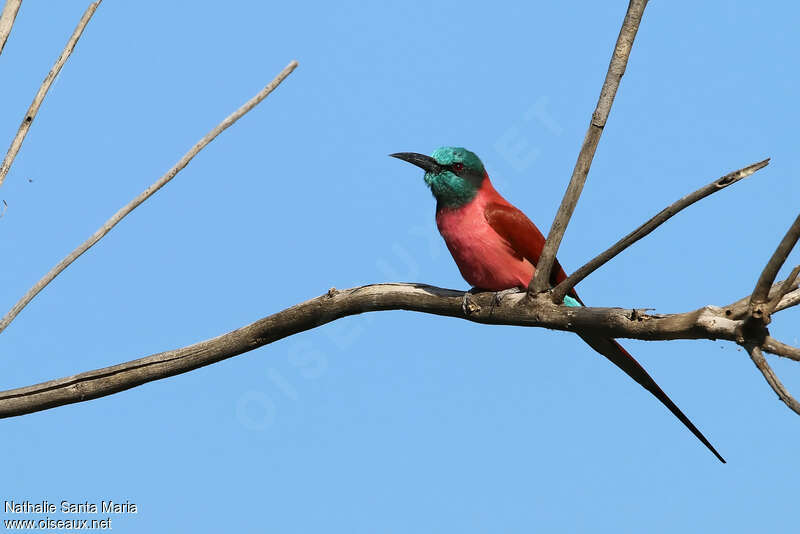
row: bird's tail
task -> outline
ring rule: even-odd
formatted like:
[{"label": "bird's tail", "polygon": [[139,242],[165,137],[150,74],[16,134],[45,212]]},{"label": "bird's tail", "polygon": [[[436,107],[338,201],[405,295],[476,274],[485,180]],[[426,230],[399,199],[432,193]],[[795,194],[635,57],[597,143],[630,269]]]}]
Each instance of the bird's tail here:
[{"label": "bird's tail", "polygon": [[607,358],[643,387],[650,392],[662,403],[722,462],[726,463],[724,459],[690,420],[675,404],[657,384],[645,370],[616,340],[600,336],[580,335],[583,340],[596,351]]}]

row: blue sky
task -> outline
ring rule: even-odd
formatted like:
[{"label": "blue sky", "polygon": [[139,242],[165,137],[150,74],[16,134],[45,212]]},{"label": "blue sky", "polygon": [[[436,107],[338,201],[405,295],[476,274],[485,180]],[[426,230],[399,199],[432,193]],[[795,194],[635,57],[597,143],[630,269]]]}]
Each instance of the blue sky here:
[{"label": "blue sky", "polygon": [[[1,312],[114,212],[160,176],[201,136],[256,92],[293,58],[301,65],[274,94],[206,149],[177,177],[50,285],[0,337],[2,389],[36,383],[208,339],[335,287],[386,281],[418,281],[451,288],[466,288],[435,229],[433,200],[418,172],[386,155],[398,151],[430,152],[440,145],[464,145],[482,156],[497,188],[546,231],[561,199],[604,76],[627,2],[553,3],[243,3],[117,2],[105,0],[49,94],[0,194],[9,206],[0,222]],[[722,466],[660,404],[572,335],[538,329],[491,327],[403,311],[348,318],[209,367],[104,398],[0,422],[3,499],[135,502],[140,513],[113,518],[115,532],[686,532],[768,532],[795,525],[800,420],[780,403],[742,350],[726,342],[623,342],[729,461]],[[761,269],[798,212],[798,9],[762,10],[751,2],[654,2],[649,6],[584,192],[561,248],[564,267],[574,269],[669,203],[729,171],[772,156],[768,169],[686,211],[583,282],[578,288],[586,303],[676,312],[731,302],[750,292]],[[0,143],[9,142],[39,84],[71,33],[88,2],[24,3],[1,59]],[[798,345],[798,309],[780,313],[770,328],[774,336]],[[798,366],[772,359],[786,386],[800,393]],[[800,260],[795,251],[781,275]]]}]

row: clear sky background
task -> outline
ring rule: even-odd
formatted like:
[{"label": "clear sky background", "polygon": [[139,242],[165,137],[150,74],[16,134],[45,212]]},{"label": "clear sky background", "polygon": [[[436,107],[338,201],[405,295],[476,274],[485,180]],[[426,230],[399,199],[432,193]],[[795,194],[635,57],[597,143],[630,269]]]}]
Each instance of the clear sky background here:
[{"label": "clear sky background", "polygon": [[[0,195],[9,205],[0,222],[0,313],[121,206],[158,178],[199,138],[262,87],[293,58],[301,65],[269,98],[200,154],[184,171],[50,285],[0,337],[0,387],[8,389],[97,368],[211,338],[336,287],[387,281],[411,281],[466,289],[434,225],[434,202],[417,169],[386,156],[397,151],[431,152],[440,145],[466,146],[481,156],[498,189],[546,232],[563,194],[600,88],[627,2],[458,2],[174,3],[105,1],[95,15],[40,111]],[[0,421],[0,487],[3,499],[91,502],[110,499],[137,503],[138,515],[114,517],[114,532],[752,532],[796,528],[800,419],[779,402],[742,349],[725,341],[623,342],[730,462],[722,466],[662,405],[573,335],[539,329],[482,326],[459,320],[405,312],[386,312],[348,318],[209,367],[93,401]],[[798,212],[800,161],[797,152],[799,11],[787,3],[769,11],[747,1],[707,2],[654,2],[648,8],[587,184],[559,253],[567,270],[576,268],[674,200],[734,169],[772,156],[768,169],[684,212],[583,282],[578,288],[586,303],[677,312],[734,301],[750,292],[761,269]],[[4,152],[34,94],[89,2],[28,2],[24,3],[1,59],[0,149]],[[779,313],[770,330],[787,342],[798,344],[800,310]],[[800,394],[800,366],[770,358],[787,387]],[[781,276],[800,259],[794,252]]]}]

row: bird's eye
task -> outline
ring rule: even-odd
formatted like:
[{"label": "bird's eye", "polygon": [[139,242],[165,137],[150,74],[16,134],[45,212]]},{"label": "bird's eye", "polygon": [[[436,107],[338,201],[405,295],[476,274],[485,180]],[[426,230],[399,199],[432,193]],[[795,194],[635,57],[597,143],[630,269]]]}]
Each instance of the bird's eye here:
[{"label": "bird's eye", "polygon": [[457,171],[458,172],[462,171],[464,167],[462,163],[458,162],[459,163],[454,163],[452,166],[453,170]]}]

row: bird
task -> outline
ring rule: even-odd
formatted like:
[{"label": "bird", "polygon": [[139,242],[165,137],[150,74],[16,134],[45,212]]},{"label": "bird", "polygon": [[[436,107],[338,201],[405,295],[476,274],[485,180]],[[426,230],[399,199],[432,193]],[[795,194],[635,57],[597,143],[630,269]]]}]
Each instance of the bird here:
[{"label": "bird", "polygon": [[[436,200],[436,225],[462,276],[472,287],[472,291],[492,291],[500,295],[509,291],[518,291],[527,287],[532,278],[545,242],[544,236],[531,220],[496,191],[482,162],[476,154],[464,148],[447,146],[436,149],[431,156],[412,152],[395,153],[390,155],[425,170],[424,179]],[[593,334],[578,333],[580,337],[594,350],[604,356],[660,401],[724,464],[724,459],[700,431],[667,395],[647,372],[615,339]],[[565,271],[556,259],[549,284],[555,285],[567,278]],[[564,306],[585,306],[573,287],[564,300]],[[465,305],[469,296],[466,292],[463,300]]]}]

